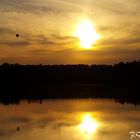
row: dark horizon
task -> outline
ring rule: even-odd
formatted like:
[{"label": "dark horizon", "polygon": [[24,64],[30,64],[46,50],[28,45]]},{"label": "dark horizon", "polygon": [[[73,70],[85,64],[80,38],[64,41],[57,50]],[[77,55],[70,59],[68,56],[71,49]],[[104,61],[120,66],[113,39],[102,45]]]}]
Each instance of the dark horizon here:
[{"label": "dark horizon", "polygon": [[128,61],[127,60],[125,61],[118,61],[115,63],[110,63],[112,64],[108,63],[93,63],[89,64],[85,63],[76,63],[78,64],[72,63],[65,63],[67,64],[63,63],[56,63],[52,64],[54,63],[48,64],[50,63],[46,64],[48,63],[45,64],[43,63],[33,64],[28,63],[26,64],[22,63],[18,63],[14,62],[16,63],[11,63],[7,61],[1,62],[0,65],[8,64],[9,65],[19,65],[23,66],[21,65],[26,66],[30,65],[33,66],[37,66],[40,65],[45,66],[49,65],[47,66],[51,65],[49,66],[58,65],[65,65],[63,66],[68,65],[89,65],[87,66],[96,65],[102,65],[113,66],[121,63],[128,64],[126,63],[140,62],[140,58],[138,59],[136,59]]},{"label": "dark horizon", "polygon": [[140,93],[139,83],[140,77],[140,61],[135,61],[131,62],[121,62],[117,64],[111,65],[90,65],[92,66],[86,65],[28,65],[10,64],[6,63],[0,66],[0,78],[1,90],[2,94],[0,96],[1,101],[8,101],[26,99],[36,99],[40,100],[47,99],[73,98],[101,98],[116,99],[130,101],[134,103],[139,103]]}]

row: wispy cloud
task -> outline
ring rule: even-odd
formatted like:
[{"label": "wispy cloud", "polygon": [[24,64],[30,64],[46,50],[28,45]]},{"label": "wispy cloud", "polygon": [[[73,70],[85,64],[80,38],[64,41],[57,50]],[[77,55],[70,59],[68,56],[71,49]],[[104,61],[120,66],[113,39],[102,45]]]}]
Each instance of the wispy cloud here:
[{"label": "wispy cloud", "polygon": [[2,45],[5,45],[9,47],[20,47],[29,46],[31,43],[27,41],[0,41],[1,46]]},{"label": "wispy cloud", "polygon": [[[140,49],[140,28],[139,30],[140,22],[140,14],[139,10],[140,6],[140,0],[127,1],[129,0],[102,0],[98,1],[94,0],[77,0],[79,1],[71,0],[28,0],[0,0],[0,38],[1,54],[0,58],[1,62],[10,59],[21,63],[21,54],[25,54],[23,55],[26,56],[26,61],[39,62],[40,60],[40,63],[48,61],[51,63],[65,63],[66,61],[72,63],[81,63],[86,61],[86,63],[99,62],[104,62],[105,58],[113,62],[115,58],[117,61],[122,57],[126,59],[137,58],[140,54],[139,47]],[[72,31],[82,17],[86,17],[90,19],[95,25],[97,31],[102,37],[95,46],[94,45],[95,49],[88,51],[87,50],[81,51],[76,49],[76,42],[78,45],[79,40],[71,35]],[[15,35],[17,33],[21,34],[20,38],[16,38]],[[17,54],[16,49],[22,48]],[[7,55],[7,51],[9,54],[9,59],[8,59]]]},{"label": "wispy cloud", "polygon": [[4,27],[0,27],[0,32],[1,36],[3,34],[12,34],[16,32],[11,29],[6,28]]}]

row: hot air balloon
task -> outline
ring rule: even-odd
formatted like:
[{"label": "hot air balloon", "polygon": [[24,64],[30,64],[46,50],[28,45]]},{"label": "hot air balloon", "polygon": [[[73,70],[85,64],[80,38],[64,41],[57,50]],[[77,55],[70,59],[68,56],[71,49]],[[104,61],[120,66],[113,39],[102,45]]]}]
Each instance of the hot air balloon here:
[{"label": "hot air balloon", "polygon": [[19,36],[19,34],[16,34],[17,39]]},{"label": "hot air balloon", "polygon": [[20,127],[18,125],[17,130],[18,131],[20,131]]}]

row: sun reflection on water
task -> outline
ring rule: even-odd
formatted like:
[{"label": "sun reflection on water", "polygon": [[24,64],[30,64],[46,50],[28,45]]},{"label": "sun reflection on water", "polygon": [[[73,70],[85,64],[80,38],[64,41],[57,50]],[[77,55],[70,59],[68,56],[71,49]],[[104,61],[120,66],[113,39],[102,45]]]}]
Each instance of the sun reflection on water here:
[{"label": "sun reflection on water", "polygon": [[85,114],[87,115],[84,115],[82,119],[82,123],[80,125],[80,131],[83,132],[87,134],[91,134],[95,132],[96,131],[97,131],[98,126],[99,128],[99,123],[93,118],[92,118],[90,114]]}]

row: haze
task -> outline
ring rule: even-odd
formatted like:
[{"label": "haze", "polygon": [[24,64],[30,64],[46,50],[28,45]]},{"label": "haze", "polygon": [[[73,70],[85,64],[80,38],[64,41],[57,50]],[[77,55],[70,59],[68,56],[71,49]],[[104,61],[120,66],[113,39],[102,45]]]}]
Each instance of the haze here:
[{"label": "haze", "polygon": [[[116,63],[120,61],[127,61],[136,60],[140,58],[140,16],[140,0],[98,0],[100,1],[92,0],[77,0],[79,1],[71,0],[11,0],[0,0],[0,63],[8,62],[9,63],[32,64],[80,64],[78,63],[87,64],[94,64],[92,63],[100,64],[104,63],[108,64],[112,64]],[[96,44],[93,44],[92,49],[83,49],[79,47],[79,39],[73,36],[73,32],[75,32],[76,28],[80,21],[86,18],[90,20],[93,24],[98,34],[101,35],[101,39],[96,42]],[[19,37],[16,37],[16,34],[19,34]]]}]

